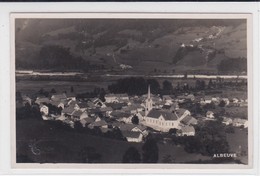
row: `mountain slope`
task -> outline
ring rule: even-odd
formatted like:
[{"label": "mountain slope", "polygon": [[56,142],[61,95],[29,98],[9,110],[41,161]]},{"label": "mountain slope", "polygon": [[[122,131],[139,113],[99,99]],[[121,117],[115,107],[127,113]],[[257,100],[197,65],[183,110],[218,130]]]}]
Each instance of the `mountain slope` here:
[{"label": "mountain slope", "polygon": [[[51,19],[40,19],[36,20],[20,19],[16,23],[16,67],[20,69],[54,69],[58,68],[90,71],[83,66],[85,65],[90,66],[94,69],[123,72],[128,71],[147,74],[150,73],[166,73],[194,71],[201,72],[209,72],[216,73],[220,71],[231,72],[235,70],[219,69],[220,63],[230,59],[236,59],[240,60],[236,64],[240,63],[241,58],[246,58],[247,53],[246,40],[246,20],[135,20],[137,19],[127,20],[120,19],[114,20],[81,20],[61,19],[57,20]],[[43,65],[44,58],[40,55],[41,51],[47,47],[57,48],[56,45],[70,51],[67,57],[59,58],[59,54],[54,52],[44,57],[51,57],[45,61],[50,63]],[[81,62],[75,64],[73,68],[70,66],[70,62]],[[51,63],[59,63],[64,65],[62,67],[54,65]],[[235,72],[242,72],[246,71],[246,67]],[[59,62],[52,61],[50,59],[59,60]]]}]

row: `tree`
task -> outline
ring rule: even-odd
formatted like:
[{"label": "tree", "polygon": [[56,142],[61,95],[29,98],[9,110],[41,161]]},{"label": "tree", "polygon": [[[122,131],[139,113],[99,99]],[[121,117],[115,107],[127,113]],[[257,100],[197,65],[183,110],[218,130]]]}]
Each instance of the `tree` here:
[{"label": "tree", "polygon": [[74,91],[74,90],[73,86],[71,86],[70,91],[72,94]]},{"label": "tree", "polygon": [[214,88],[213,87],[213,83],[211,79],[210,79],[208,83],[208,89]]},{"label": "tree", "polygon": [[135,147],[129,147],[126,151],[123,156],[122,162],[125,163],[140,163],[141,161],[141,157],[138,151]]},{"label": "tree", "polygon": [[226,104],[225,101],[221,100],[219,104],[219,107],[225,107]]},{"label": "tree", "polygon": [[132,123],[138,125],[139,123],[139,118],[135,115],[134,115],[131,120]]},{"label": "tree", "polygon": [[172,83],[166,80],[163,82],[163,90],[169,92],[167,93],[171,93],[173,89]]},{"label": "tree", "polygon": [[56,91],[53,87],[50,92],[51,93],[53,94],[57,92]]},{"label": "tree", "polygon": [[151,91],[151,93],[158,94],[160,90],[160,86],[159,82],[155,79],[147,79],[146,83],[147,81],[147,85],[150,85]]},{"label": "tree", "polygon": [[158,159],[158,147],[156,141],[153,139],[151,138],[147,140],[142,147],[143,157],[143,163],[157,163]]}]

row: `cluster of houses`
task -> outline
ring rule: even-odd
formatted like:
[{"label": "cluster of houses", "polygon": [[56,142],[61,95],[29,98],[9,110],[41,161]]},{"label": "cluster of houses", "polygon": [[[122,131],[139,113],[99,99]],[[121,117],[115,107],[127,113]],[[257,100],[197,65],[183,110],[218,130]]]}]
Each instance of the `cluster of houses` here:
[{"label": "cluster of houses", "polygon": [[[98,98],[91,98],[79,101],[73,93],[69,93],[55,94],[50,97],[37,97],[35,103],[40,107],[40,111],[44,120],[59,120],[70,125],[73,129],[76,121],[80,122],[82,126],[90,129],[99,128],[104,133],[105,133],[116,128],[120,129],[124,137],[130,142],[142,142],[143,138],[148,135],[150,131],[164,132],[168,132],[172,129],[176,129],[178,136],[195,136],[195,130],[193,126],[198,123],[197,119],[191,116],[191,114],[187,109],[179,108],[179,103],[182,103],[188,100],[191,101],[195,101],[195,96],[191,94],[187,94],[175,97],[175,98],[169,95],[160,96],[152,95],[150,92],[150,85],[148,88],[148,93],[142,96],[134,96],[130,97],[126,94],[105,94],[105,102],[103,102]],[[227,125],[242,126],[247,127],[247,120],[239,119],[224,118],[223,123]],[[204,97],[200,103],[207,103],[224,101],[226,105],[230,104],[229,99],[225,98],[224,99]],[[214,112],[208,111],[205,116],[206,120],[214,120]],[[27,96],[23,96],[23,101],[32,104],[32,100]],[[133,118],[138,118],[138,123],[133,123]],[[235,103],[240,101],[231,100]]]},{"label": "cluster of houses", "polygon": [[202,104],[202,105],[214,103],[214,104],[218,105],[222,102],[221,101],[225,103],[225,106],[231,106],[240,107],[244,107],[248,106],[248,102],[247,99],[243,100],[245,99],[231,98],[233,99],[225,98],[215,97],[209,96],[205,96],[202,98],[200,98],[200,104]]}]

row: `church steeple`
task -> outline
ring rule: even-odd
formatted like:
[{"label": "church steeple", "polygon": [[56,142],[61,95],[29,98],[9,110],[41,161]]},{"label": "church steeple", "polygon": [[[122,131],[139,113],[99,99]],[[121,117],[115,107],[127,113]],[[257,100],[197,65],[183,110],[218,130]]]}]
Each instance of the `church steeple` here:
[{"label": "church steeple", "polygon": [[148,91],[147,98],[145,102],[146,102],[145,111],[145,116],[148,114],[153,107],[152,106],[153,103],[151,98],[150,85],[148,85]]}]

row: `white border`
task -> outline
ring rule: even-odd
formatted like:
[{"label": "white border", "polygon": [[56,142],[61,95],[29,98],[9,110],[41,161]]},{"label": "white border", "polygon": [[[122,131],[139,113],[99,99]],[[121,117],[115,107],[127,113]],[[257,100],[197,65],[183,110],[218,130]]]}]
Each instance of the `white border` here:
[{"label": "white border", "polygon": [[253,110],[254,124],[254,129],[259,129],[259,111],[257,107],[259,104],[259,75],[259,71],[256,70],[260,66],[258,61],[259,51],[259,39],[259,28],[258,3],[100,3],[21,3],[0,3],[0,79],[1,83],[0,92],[0,145],[0,174],[38,174],[42,173],[63,174],[113,174],[111,175],[120,174],[169,174],[174,173],[183,174],[187,173],[192,174],[233,174],[237,175],[242,174],[252,174],[256,175],[260,167],[256,167],[259,162],[259,136],[258,138],[259,130],[254,132],[254,154],[253,169],[235,169],[222,170],[210,169],[197,170],[199,169],[179,170],[163,169],[149,170],[109,169],[97,169],[93,170],[77,169],[11,169],[10,150],[10,115],[10,107],[11,103],[10,98],[10,50],[10,39],[9,16],[11,12],[156,12],[160,13],[164,12],[173,13],[236,13],[251,13],[253,16],[253,24],[254,22],[253,32],[254,42],[253,40],[254,51],[253,56],[254,60],[253,71],[253,78],[254,86],[253,93],[254,97],[253,102],[254,106]]}]

